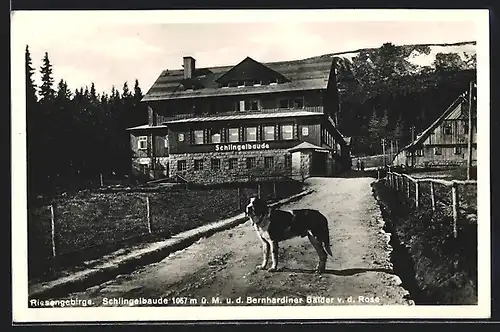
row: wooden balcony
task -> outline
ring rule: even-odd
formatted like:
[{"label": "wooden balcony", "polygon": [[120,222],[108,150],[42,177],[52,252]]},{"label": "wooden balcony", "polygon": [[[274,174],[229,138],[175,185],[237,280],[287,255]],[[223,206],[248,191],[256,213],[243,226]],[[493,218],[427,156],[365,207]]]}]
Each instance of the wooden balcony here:
[{"label": "wooden balcony", "polygon": [[192,118],[207,117],[216,117],[232,115],[255,114],[267,114],[271,113],[294,112],[303,112],[324,113],[323,110],[324,110],[323,106],[311,106],[313,107],[291,108],[279,108],[267,109],[253,110],[239,111],[225,112],[203,113],[182,113],[173,115],[168,117],[160,116],[158,118],[158,123],[162,123],[167,122],[172,120],[176,120]]}]

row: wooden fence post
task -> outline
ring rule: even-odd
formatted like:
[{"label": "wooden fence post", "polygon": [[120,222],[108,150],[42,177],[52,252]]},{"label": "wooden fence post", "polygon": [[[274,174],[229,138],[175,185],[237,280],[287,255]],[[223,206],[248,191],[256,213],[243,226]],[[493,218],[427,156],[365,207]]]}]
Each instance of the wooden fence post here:
[{"label": "wooden fence post", "polygon": [[453,234],[456,239],[457,236],[457,229],[458,209],[458,196],[457,183],[453,182],[452,187],[452,194],[453,214]]},{"label": "wooden fence post", "polygon": [[238,211],[241,210],[241,188],[238,184],[237,192],[237,196],[238,200],[237,205]]},{"label": "wooden fence post", "polygon": [[411,182],[410,178],[406,178],[407,184],[407,197],[410,198],[410,187],[412,180]]},{"label": "wooden fence post", "polygon": [[103,187],[103,176],[101,172],[100,175],[100,187]]},{"label": "wooden fence post", "polygon": [[49,207],[51,215],[51,233],[52,249],[53,257],[56,257],[56,243],[55,222],[55,218],[53,205],[50,205]]},{"label": "wooden fence post", "polygon": [[436,209],[435,195],[434,186],[434,182],[430,181],[430,188],[431,204],[432,210],[435,211]]},{"label": "wooden fence post", "polygon": [[147,217],[147,222],[148,230],[150,234],[152,233],[151,226],[151,222],[150,205],[149,198],[147,195],[146,199]]},{"label": "wooden fence post", "polygon": [[415,183],[415,205],[418,209],[419,205],[419,183],[418,178]]}]

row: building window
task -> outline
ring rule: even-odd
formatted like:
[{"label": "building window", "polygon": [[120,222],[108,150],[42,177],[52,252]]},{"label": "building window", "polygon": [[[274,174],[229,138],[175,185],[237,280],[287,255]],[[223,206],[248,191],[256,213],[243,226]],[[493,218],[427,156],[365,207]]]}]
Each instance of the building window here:
[{"label": "building window", "polygon": [[304,106],[304,102],[303,98],[297,98],[295,99],[294,99],[293,103],[293,107],[296,108],[303,108]]},{"label": "building window", "polygon": [[194,169],[195,171],[199,170],[203,170],[203,159],[197,159],[195,160],[194,161]]},{"label": "building window", "polygon": [[167,148],[168,148],[169,144],[169,139],[167,134],[165,137],[165,139],[164,143],[165,143],[164,147]]},{"label": "building window", "polygon": [[256,167],[256,157],[247,157],[246,160],[246,165],[247,169],[251,169]]},{"label": "building window", "polygon": [[139,169],[141,173],[146,174],[148,173],[148,164],[139,164]]},{"label": "building window", "polygon": [[462,147],[458,146],[457,145],[454,149],[454,153],[458,155],[462,154]]},{"label": "building window", "polygon": [[187,169],[187,165],[186,160],[178,160],[177,163],[177,170],[179,171],[183,171]]},{"label": "building window", "polygon": [[147,136],[139,136],[138,139],[138,149],[141,150],[146,150],[147,148]]},{"label": "building window", "polygon": [[289,100],[287,99],[281,99],[279,102],[279,108],[289,108]]},{"label": "building window", "polygon": [[440,147],[435,147],[434,150],[434,154],[437,155],[441,155],[442,153],[442,148]]},{"label": "building window", "polygon": [[248,110],[258,110],[259,108],[259,104],[258,100],[250,100],[245,102],[245,109]]},{"label": "building window", "polygon": [[272,157],[265,157],[264,160],[264,167],[268,169],[274,167],[274,157],[270,156]]},{"label": "building window", "polygon": [[444,128],[444,134],[447,135],[451,135],[452,133],[452,129],[451,125],[445,125]]},{"label": "building window", "polygon": [[194,130],[193,133],[193,140],[194,144],[203,144],[204,142],[204,131],[202,130]]},{"label": "building window", "polygon": [[286,156],[285,154],[285,168],[290,168],[292,165],[292,158],[291,154],[287,154]]},{"label": "building window", "polygon": [[265,126],[263,127],[264,135],[264,140],[274,140],[275,136],[275,127],[273,126]]},{"label": "building window", "polygon": [[229,169],[233,169],[237,168],[237,164],[238,160],[237,158],[230,158],[228,161],[228,163]]},{"label": "building window", "polygon": [[423,150],[424,149],[418,149],[417,151],[416,149],[415,155],[418,156],[422,156],[424,155]]},{"label": "building window", "polygon": [[178,140],[179,142],[183,142],[184,140],[184,135],[185,134],[182,133],[178,134]]},{"label": "building window", "polygon": [[463,129],[464,127],[463,134],[468,135],[469,128],[469,124],[468,121],[464,121],[463,124]]},{"label": "building window", "polygon": [[229,134],[228,141],[231,142],[238,142],[239,140],[239,129],[237,128],[231,128],[228,130]]},{"label": "building window", "polygon": [[282,125],[281,128],[281,139],[285,140],[289,140],[293,139],[293,125]]},{"label": "building window", "polygon": [[216,170],[220,169],[220,159],[211,159],[211,168],[212,170]]},{"label": "building window", "polygon": [[221,143],[221,134],[220,130],[213,130],[210,137],[210,142],[213,143]]},{"label": "building window", "polygon": [[306,127],[302,127],[302,135],[304,136],[308,136],[309,132],[308,129],[310,128]]},{"label": "building window", "polygon": [[257,127],[249,127],[245,129],[245,140],[248,141],[257,141]]}]

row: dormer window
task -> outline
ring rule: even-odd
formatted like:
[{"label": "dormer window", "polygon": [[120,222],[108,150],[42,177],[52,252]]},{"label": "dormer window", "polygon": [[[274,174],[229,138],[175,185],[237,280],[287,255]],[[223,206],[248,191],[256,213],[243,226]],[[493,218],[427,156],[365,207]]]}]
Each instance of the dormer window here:
[{"label": "dormer window", "polygon": [[279,108],[289,108],[289,100],[287,99],[283,99],[279,100]]},{"label": "dormer window", "polygon": [[240,88],[245,86],[245,82],[243,81],[238,81],[237,83],[237,87]]},{"label": "dormer window", "polygon": [[259,104],[258,100],[250,100],[245,102],[245,110],[258,110],[259,108]]},{"label": "dormer window", "polygon": [[270,85],[274,85],[278,84],[278,80],[276,79],[271,79],[270,81]]},{"label": "dormer window", "polygon": [[262,85],[262,81],[260,80],[254,80],[253,82],[253,86],[260,86]]},{"label": "dormer window", "polygon": [[297,98],[293,100],[293,107],[296,108],[303,108],[304,106],[304,102],[303,98]]}]

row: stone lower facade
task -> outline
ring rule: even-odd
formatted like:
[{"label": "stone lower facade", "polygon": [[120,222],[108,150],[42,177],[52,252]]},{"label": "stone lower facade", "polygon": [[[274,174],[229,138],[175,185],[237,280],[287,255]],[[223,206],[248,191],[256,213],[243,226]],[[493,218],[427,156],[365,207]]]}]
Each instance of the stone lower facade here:
[{"label": "stone lower facade", "polygon": [[132,159],[132,173],[137,176],[146,176],[147,178],[154,179],[168,177],[169,161],[169,157],[155,157],[156,165],[153,166],[152,158],[146,157],[137,157]]},{"label": "stone lower facade", "polygon": [[[292,174],[291,161],[291,155],[287,150],[271,149],[273,150],[254,151],[211,152],[195,153],[170,154],[169,176],[173,177],[177,175],[181,176],[190,182],[204,184],[211,184],[233,182],[244,182],[267,177],[288,177]],[[254,158],[251,162],[246,158]],[[247,163],[251,163],[250,168],[248,167]]]}]

